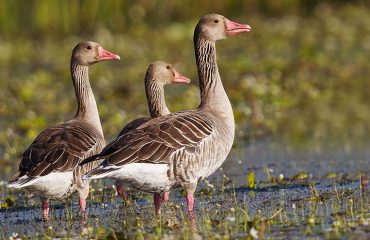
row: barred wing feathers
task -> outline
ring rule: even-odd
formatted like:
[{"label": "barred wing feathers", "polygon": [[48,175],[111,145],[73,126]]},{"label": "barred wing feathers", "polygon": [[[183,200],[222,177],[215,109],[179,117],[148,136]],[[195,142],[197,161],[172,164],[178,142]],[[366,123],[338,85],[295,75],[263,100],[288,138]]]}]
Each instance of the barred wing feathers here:
[{"label": "barred wing feathers", "polygon": [[189,153],[193,153],[202,142],[211,135],[213,131],[212,120],[207,115],[202,112],[194,110],[192,111],[177,112],[172,114],[150,120],[140,126],[132,131],[121,136],[104,148],[101,154],[97,157],[104,160],[99,167],[87,174],[90,176],[111,170],[114,170],[126,164],[133,163],[167,163],[171,160],[170,156],[177,151],[182,150]]},{"label": "barred wing feathers", "polygon": [[[92,155],[99,151],[102,147],[102,143],[98,140],[102,138],[90,125],[80,123],[76,121],[77,122],[69,122],[53,126],[45,130],[40,134],[23,154],[21,162],[19,166],[19,173],[9,182],[11,183],[16,181],[23,176],[27,176],[29,180],[38,177],[47,175],[55,171],[62,172],[71,171],[75,169],[83,159]],[[90,170],[94,167],[91,167],[87,170]]]}]

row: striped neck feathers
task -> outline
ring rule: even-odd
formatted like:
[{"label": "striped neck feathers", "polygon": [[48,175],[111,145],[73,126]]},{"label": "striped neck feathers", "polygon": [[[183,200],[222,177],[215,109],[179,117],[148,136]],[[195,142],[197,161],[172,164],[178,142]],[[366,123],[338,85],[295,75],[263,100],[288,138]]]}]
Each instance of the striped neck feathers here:
[{"label": "striped neck feathers", "polygon": [[77,113],[76,111],[75,117],[87,121],[95,126],[102,131],[97,106],[93,92],[90,85],[89,76],[89,66],[81,65],[71,62],[71,71],[72,79],[78,104]]},{"label": "striped neck feathers", "polygon": [[150,79],[146,78],[145,81],[145,87],[147,100],[150,114],[152,118],[153,118],[166,115],[170,113],[166,105],[164,93],[164,88],[163,84],[158,83],[155,79]]},{"label": "striped neck feathers", "polygon": [[232,111],[230,102],[224,89],[222,83],[219,73],[216,57],[216,49],[215,42],[206,39],[202,37],[198,34],[194,34],[194,43],[196,62],[198,68],[199,86],[200,86],[201,102],[199,108],[206,108],[214,110],[219,112],[222,114],[230,114]]}]

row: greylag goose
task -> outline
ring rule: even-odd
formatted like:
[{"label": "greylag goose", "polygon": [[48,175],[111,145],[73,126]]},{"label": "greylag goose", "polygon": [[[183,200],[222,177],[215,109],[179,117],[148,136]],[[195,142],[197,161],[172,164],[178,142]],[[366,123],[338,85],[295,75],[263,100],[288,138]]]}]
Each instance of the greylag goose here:
[{"label": "greylag goose", "polygon": [[[184,76],[180,73],[168,63],[161,61],[155,61],[149,65],[145,77],[145,88],[148,105],[150,114],[150,118],[146,117],[139,118],[132,121],[125,126],[121,131],[118,137],[127,133],[138,127],[152,118],[154,118],[166,115],[170,113],[166,105],[164,91],[164,85],[174,83],[181,83],[186,84],[190,83],[190,79]],[[156,208],[159,212],[159,207],[157,207],[161,205],[162,198],[166,203],[168,200],[169,192],[164,192],[161,198],[160,193],[154,193],[154,200]],[[124,182],[117,180],[116,183],[116,187],[118,195],[124,200],[126,200],[126,195],[124,189]],[[99,154],[93,157],[94,158],[99,158]],[[110,145],[108,144],[107,148],[109,149]],[[103,155],[105,151],[103,149],[102,153]]]},{"label": "greylag goose", "polygon": [[8,187],[17,188],[25,188],[41,198],[43,219],[48,220],[49,204],[49,199],[64,199],[76,191],[78,192],[80,200],[80,207],[81,213],[84,213],[86,208],[86,200],[89,190],[89,184],[83,184],[81,180],[82,175],[97,166],[99,163],[91,163],[80,167],[79,164],[82,160],[101,151],[105,144],[105,142],[95,99],[89,81],[89,66],[95,63],[105,60],[118,60],[120,57],[106,50],[98,43],[88,41],[79,43],[73,50],[71,60],[71,71],[72,79],[78,103],[77,111],[73,119],[65,123],[54,125],[42,131],[23,154],[19,167],[19,171],[9,182]]},{"label": "greylag goose", "polygon": [[114,141],[110,145],[98,159],[104,160],[98,167],[85,175],[84,179],[112,178],[121,180],[135,188],[147,192],[158,193],[168,191],[176,187],[181,186],[185,187],[187,204],[189,213],[193,216],[194,202],[194,194],[198,181],[206,178],[218,169],[225,160],[231,149],[233,143],[235,127],[232,107],[221,81],[216,60],[216,51],[215,42],[237,34],[251,31],[251,26],[233,22],[218,14],[210,14],[201,18],[195,29],[194,36],[194,46],[200,86],[201,103],[197,109],[187,111],[177,112],[149,120],[132,131],[124,134]]}]

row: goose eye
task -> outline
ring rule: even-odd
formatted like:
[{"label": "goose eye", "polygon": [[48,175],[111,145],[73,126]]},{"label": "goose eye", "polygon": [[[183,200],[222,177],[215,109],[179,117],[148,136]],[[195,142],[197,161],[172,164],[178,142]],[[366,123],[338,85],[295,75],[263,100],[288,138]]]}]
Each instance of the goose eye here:
[{"label": "goose eye", "polygon": [[170,66],[165,67],[168,69],[170,69]]},{"label": "goose eye", "polygon": [[213,21],[215,22],[213,23],[218,23],[220,21],[217,19]]},{"label": "goose eye", "polygon": [[91,46],[87,46],[88,51],[89,50],[93,48]]}]

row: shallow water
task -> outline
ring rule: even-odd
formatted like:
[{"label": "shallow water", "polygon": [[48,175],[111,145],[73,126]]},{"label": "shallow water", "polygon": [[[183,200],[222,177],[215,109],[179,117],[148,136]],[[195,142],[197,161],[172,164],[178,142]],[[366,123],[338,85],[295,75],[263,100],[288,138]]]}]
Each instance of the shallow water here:
[{"label": "shallow water", "polygon": [[[369,176],[370,169],[370,151],[341,148],[337,151],[311,150],[297,151],[291,147],[264,140],[235,149],[220,170],[209,179],[209,183],[201,183],[198,188],[196,204],[198,228],[197,237],[207,238],[221,236],[236,238],[248,236],[251,226],[259,222],[255,227],[259,230],[263,229],[263,237],[268,238],[330,237],[343,236],[354,239],[370,239],[369,193],[360,189],[359,172]],[[161,220],[154,216],[151,196],[132,191],[129,196],[134,199],[129,207],[125,207],[115,194],[110,182],[104,186],[98,184],[95,189],[101,188],[105,192],[95,192],[96,198],[90,201],[87,220],[83,222],[79,215],[76,201],[66,209],[64,204],[58,203],[53,206],[51,223],[45,223],[41,221],[39,206],[29,206],[38,202],[37,198],[29,198],[24,204],[26,198],[23,192],[15,193],[17,207],[0,210],[1,238],[9,238],[14,232],[22,236],[34,236],[68,237],[77,238],[81,237],[104,236],[109,232],[114,232],[118,237],[135,238],[142,234],[147,238],[159,237],[178,238],[184,234],[181,229],[184,225],[185,199],[177,189],[171,193],[170,203],[164,206]],[[252,171],[255,175],[257,186],[254,190],[248,187],[246,177]],[[345,224],[345,231],[337,231],[337,222]],[[158,234],[158,220],[161,227]],[[1,195],[8,194],[6,189]]]},{"label": "shallow water", "polygon": [[[153,214],[151,203],[145,199],[136,201],[128,210],[123,206],[120,200],[98,204],[89,205],[88,219],[86,223],[82,223],[81,219],[78,215],[78,207],[73,205],[73,210],[69,209],[67,211],[73,211],[75,219],[66,221],[66,210],[63,205],[54,206],[53,211],[54,219],[48,224],[41,221],[40,216],[40,209],[36,207],[30,207],[23,209],[12,209],[0,212],[0,219],[2,223],[2,237],[8,237],[15,232],[21,235],[35,236],[37,233],[41,234],[53,230],[53,237],[75,237],[88,236],[89,228],[96,229],[114,230],[118,233],[124,232],[126,237],[132,237],[136,229],[135,224],[138,220],[143,221],[147,233],[153,233],[157,221]],[[258,214],[272,216],[280,208],[285,208],[283,218],[287,217],[292,223],[288,224],[278,221],[270,226],[269,225],[265,235],[266,238],[285,237],[291,236],[302,237],[307,235],[307,218],[312,212],[312,206],[305,200],[311,196],[309,187],[299,184],[292,184],[281,187],[269,187],[253,190],[245,188],[229,189],[223,194],[214,194],[211,199],[199,196],[197,204],[198,213],[218,211],[214,216],[213,221],[231,221],[231,225],[235,220],[229,210],[247,207],[251,216]],[[326,195],[325,199],[314,204],[316,215],[320,222],[312,227],[313,236],[321,236],[330,231],[335,220],[332,209],[327,208],[327,202],[335,201],[335,195],[332,191],[334,186],[331,182],[327,181],[315,185],[319,195]],[[179,224],[180,214],[184,207],[178,211],[172,209],[174,205],[185,206],[184,200],[172,193],[171,204],[164,207],[164,216],[161,221],[172,221],[171,225]],[[347,197],[357,199],[360,192],[355,190],[359,188],[359,182],[348,182],[343,184],[337,184],[336,187],[339,191],[353,189]],[[369,225],[355,225],[354,229],[356,233],[351,232],[360,239],[368,239],[370,232]],[[349,199],[345,198],[338,211],[346,211],[345,202]],[[233,236],[247,236],[246,232],[241,231]],[[177,237],[176,231],[168,231],[169,236]],[[197,220],[202,219],[203,215],[197,214]],[[123,220],[130,224],[123,226]],[[357,221],[356,215],[353,221]],[[295,208],[298,213],[294,214]],[[201,227],[199,231],[202,236]]]},{"label": "shallow water", "polygon": [[245,184],[245,177],[248,172],[253,171],[255,172],[257,182],[262,181],[266,179],[266,170],[269,170],[270,175],[277,177],[281,174],[287,177],[291,177],[301,173],[307,173],[312,178],[317,180],[325,177],[329,174],[334,173],[351,178],[355,178],[361,171],[369,176],[370,170],[370,148],[352,147],[339,145],[335,147],[326,148],[322,147],[315,147],[303,149],[286,143],[266,139],[256,142],[243,144],[243,147],[235,149],[231,154],[227,161],[222,166],[226,175],[233,179],[237,186]]}]

